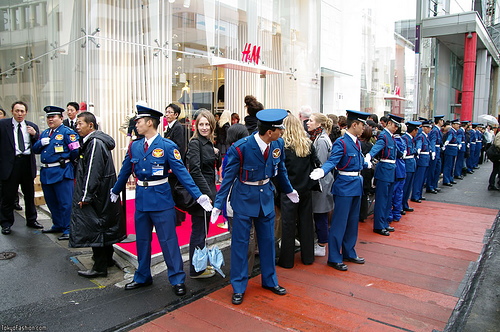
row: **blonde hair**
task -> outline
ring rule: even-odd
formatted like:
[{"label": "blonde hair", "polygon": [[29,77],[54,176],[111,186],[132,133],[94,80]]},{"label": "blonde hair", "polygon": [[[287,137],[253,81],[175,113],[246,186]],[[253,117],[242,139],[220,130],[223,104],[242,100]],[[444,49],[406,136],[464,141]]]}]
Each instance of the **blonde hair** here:
[{"label": "blonde hair", "polygon": [[205,118],[208,120],[210,127],[210,133],[208,139],[211,141],[215,140],[214,139],[214,132],[216,124],[216,122],[215,118],[211,112],[205,109],[200,109],[200,111],[196,119],[195,124],[195,130],[191,139],[196,138],[200,136],[198,129],[199,121],[200,123],[201,118]]},{"label": "blonde hair", "polygon": [[315,122],[319,123],[321,127],[325,130],[328,135],[330,134],[333,124],[333,120],[321,113],[314,113],[310,115],[314,120]]},{"label": "blonde hair", "polygon": [[229,110],[224,110],[220,117],[219,122],[218,120],[219,127],[222,127],[227,123],[231,124],[231,114]]},{"label": "blonde hair", "polygon": [[286,129],[283,131],[282,136],[285,144],[285,148],[293,150],[298,157],[307,157],[310,153],[310,147],[312,143],[310,139],[307,136],[304,130],[303,123],[293,115],[289,114],[283,121]]}]

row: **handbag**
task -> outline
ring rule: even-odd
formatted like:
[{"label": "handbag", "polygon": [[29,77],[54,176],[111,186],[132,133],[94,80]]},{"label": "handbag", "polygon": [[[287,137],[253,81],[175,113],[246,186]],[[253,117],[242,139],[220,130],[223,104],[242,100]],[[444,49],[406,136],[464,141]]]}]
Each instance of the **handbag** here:
[{"label": "handbag", "polygon": [[496,148],[494,144],[492,144],[486,151],[487,156],[489,160],[493,162],[497,162],[500,161],[500,151]]}]

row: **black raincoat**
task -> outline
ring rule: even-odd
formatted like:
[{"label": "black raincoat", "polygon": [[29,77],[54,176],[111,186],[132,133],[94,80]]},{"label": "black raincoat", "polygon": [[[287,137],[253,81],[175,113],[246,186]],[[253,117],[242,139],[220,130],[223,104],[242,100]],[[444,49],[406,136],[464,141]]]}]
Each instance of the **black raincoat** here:
[{"label": "black raincoat", "polygon": [[[76,173],[71,216],[69,247],[97,247],[108,246],[121,241],[126,237],[125,219],[121,215],[121,203],[119,199],[115,204],[110,201],[110,191],[117,179],[111,153],[115,146],[113,138],[101,131],[94,131],[82,145]],[[79,202],[87,203],[80,209]]]}]

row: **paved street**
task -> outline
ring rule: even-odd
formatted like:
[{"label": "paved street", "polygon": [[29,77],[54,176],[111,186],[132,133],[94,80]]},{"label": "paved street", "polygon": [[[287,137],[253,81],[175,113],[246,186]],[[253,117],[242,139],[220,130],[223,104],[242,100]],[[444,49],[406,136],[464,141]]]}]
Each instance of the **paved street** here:
[{"label": "paved street", "polygon": [[[154,277],[154,284],[150,287],[129,292],[115,285],[123,286],[123,279],[134,270],[122,261],[118,262],[121,267],[111,267],[109,277],[90,280],[79,277],[76,272],[80,269],[91,266],[90,250],[68,250],[66,242],[58,242],[55,235],[47,235],[24,226],[24,218],[17,214],[12,235],[0,237],[0,252],[14,252],[16,257],[6,260],[0,260],[0,291],[5,295],[0,298],[0,323],[5,326],[21,325],[46,327],[47,331],[86,331],[127,330],[136,327],[147,330],[149,325],[141,325],[156,318],[171,319],[173,314],[181,315],[194,307],[200,316],[214,317],[214,298],[219,302],[217,308],[228,308],[232,313],[234,308],[230,303],[230,293],[229,278],[215,277],[208,280],[187,280],[188,294],[180,299],[174,295],[168,282],[166,272],[162,272]],[[479,331],[493,331],[500,323],[498,312],[499,303],[499,227],[491,237],[485,230],[493,225],[500,201],[500,193],[485,190],[492,164],[488,163],[452,188],[444,188],[438,195],[426,194],[427,200],[419,206],[415,203],[414,220],[403,221],[395,227],[401,229],[387,238],[369,232],[371,219],[360,227],[360,241],[359,248],[367,258],[367,265],[351,267],[349,273],[359,276],[358,282],[375,273],[377,278],[383,279],[383,264],[376,263],[381,254],[370,242],[381,242],[388,249],[397,244],[399,248],[407,246],[404,241],[417,241],[422,230],[417,227],[419,213],[425,219],[425,233],[430,237],[424,241],[428,247],[435,246],[441,231],[440,221],[455,214],[458,219],[454,228],[453,220],[447,224],[446,232],[457,232],[444,242],[453,241],[451,247],[459,247],[468,252],[465,258],[459,258],[464,263],[469,260],[470,264],[455,266],[448,260],[443,260],[441,267],[453,271],[451,289],[443,291],[432,290],[439,294],[446,292],[447,296],[439,295],[446,311],[438,317],[440,330],[444,328],[449,317],[453,320],[447,324],[456,330]],[[244,305],[258,307],[264,298],[264,311],[280,304],[289,307],[296,302],[283,301],[289,296],[278,298],[259,288],[260,276],[250,281],[253,294],[261,298],[252,303],[253,296],[246,297]],[[303,265],[291,270],[278,269],[278,277],[288,284],[290,293],[303,292],[291,281],[302,275],[314,284],[314,278],[306,277]],[[256,327],[264,321],[258,316],[258,310],[245,310],[243,316],[247,325],[240,325],[241,329]],[[318,281],[327,282],[333,293],[347,286],[349,277],[339,274],[342,279],[318,277]],[[338,275],[327,268],[322,258],[312,265],[313,270]],[[334,326],[343,318],[330,312],[324,319]],[[468,298],[464,296],[457,311],[454,307],[462,289],[470,289]],[[222,269],[229,275],[229,251],[227,247],[224,251],[226,266]],[[50,224],[50,220],[40,212],[39,221],[47,228]],[[481,211],[481,222],[475,222],[473,211]],[[490,246],[483,249],[482,238],[490,241]],[[431,215],[432,209],[439,209],[440,215]],[[433,271],[423,271],[422,275],[433,275]],[[423,263],[420,269],[426,269],[429,265]],[[396,307],[398,297],[391,299]],[[308,322],[308,315],[302,317],[303,321]],[[339,301],[349,299],[339,296]],[[198,318],[192,318],[190,322],[196,322]],[[369,326],[377,326],[371,320]],[[466,215],[467,220],[458,222]],[[279,324],[271,326],[281,329]]]}]

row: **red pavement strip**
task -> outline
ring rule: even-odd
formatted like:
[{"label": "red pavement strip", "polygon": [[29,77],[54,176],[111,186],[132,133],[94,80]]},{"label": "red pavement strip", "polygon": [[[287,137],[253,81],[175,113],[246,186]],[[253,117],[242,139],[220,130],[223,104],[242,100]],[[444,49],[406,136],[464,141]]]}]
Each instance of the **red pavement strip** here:
[{"label": "red pavement strip", "polygon": [[357,251],[359,256],[366,258],[366,265],[348,264],[349,272],[337,271],[326,265],[327,257],[317,257],[314,264],[306,266],[301,263],[297,253],[294,269],[277,268],[279,283],[288,290],[287,296],[277,296],[261,288],[260,276],[250,279],[243,304],[238,306],[231,305],[232,287],[228,286],[139,327],[134,331],[192,331],[197,330],[256,331],[280,331],[285,330],[304,331],[422,331],[443,330],[458,300],[455,294],[471,261],[476,261],[482,249],[484,232],[492,226],[498,210],[455,205],[435,202],[424,202],[414,206],[415,212],[403,216],[402,220],[392,224],[397,230],[388,237],[372,233],[372,220],[360,224]]}]

